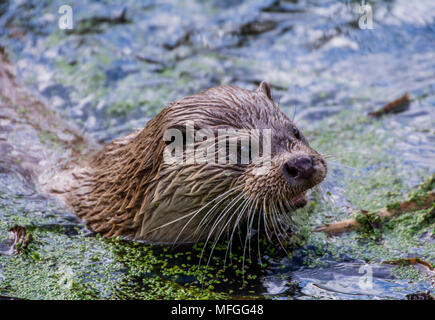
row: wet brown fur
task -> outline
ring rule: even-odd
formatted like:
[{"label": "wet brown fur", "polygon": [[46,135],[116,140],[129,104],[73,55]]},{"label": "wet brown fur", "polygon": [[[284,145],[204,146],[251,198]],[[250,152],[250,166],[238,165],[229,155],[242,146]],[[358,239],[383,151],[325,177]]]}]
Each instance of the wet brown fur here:
[{"label": "wet brown fur", "polygon": [[[146,124],[145,128],[110,143],[99,153],[82,166],[74,166],[50,180],[51,192],[59,195],[93,231],[100,233],[106,237],[121,236],[128,238],[160,242],[195,241],[207,238],[214,221],[201,225],[201,220],[207,213],[207,209],[197,215],[188,215],[210,203],[209,210],[214,200],[232,188],[237,188],[218,206],[221,213],[233,199],[235,205],[228,211],[236,211],[242,199],[250,199],[245,216],[261,209],[265,215],[269,206],[282,210],[291,210],[292,200],[323,180],[326,174],[326,164],[322,157],[310,147],[304,137],[297,139],[293,134],[293,123],[272,100],[269,86],[263,82],[258,89],[253,91],[231,86],[219,86],[182,99],[171,104]],[[272,166],[266,174],[255,174],[256,164],[245,165],[229,164],[201,164],[179,166],[166,164],[163,160],[163,151],[166,145],[162,135],[166,129],[183,127],[187,120],[195,120],[195,128],[207,128],[213,130],[229,128],[238,129],[272,129]],[[282,173],[282,165],[292,157],[309,154],[314,157],[317,170],[312,179],[303,185],[289,185]],[[236,220],[234,215],[228,215],[229,219]],[[62,181],[61,185],[56,186],[55,181]]]}]

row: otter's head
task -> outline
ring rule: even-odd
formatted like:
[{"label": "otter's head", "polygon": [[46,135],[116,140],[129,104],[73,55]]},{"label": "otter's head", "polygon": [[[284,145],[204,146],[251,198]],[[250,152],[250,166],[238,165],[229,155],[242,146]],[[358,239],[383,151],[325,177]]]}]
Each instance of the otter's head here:
[{"label": "otter's head", "polygon": [[91,229],[107,237],[118,236],[157,242],[188,242],[221,237],[224,233],[233,236],[235,229],[245,220],[248,233],[254,228],[254,219],[258,229],[284,237],[292,225],[290,212],[306,204],[306,191],[322,181],[327,174],[327,166],[322,156],[310,147],[308,142],[296,126],[279,108],[273,101],[268,83],[262,82],[258,88],[252,91],[230,86],[215,87],[172,103],[146,124],[145,128],[110,143],[92,160],[92,169],[89,174],[84,174],[73,196],[68,201],[79,216],[85,219]]},{"label": "otter's head", "polygon": [[[266,216],[264,228],[277,232],[275,225],[282,221],[281,216],[306,205],[306,191],[318,184],[327,176],[327,165],[322,156],[312,148],[299,129],[273,101],[270,88],[266,82],[262,82],[258,88],[252,91],[230,86],[221,86],[209,89],[199,94],[184,98],[172,104],[159,115],[163,124],[162,138],[166,147],[173,146],[167,154],[175,154],[173,129],[180,131],[184,146],[181,150],[183,164],[163,160],[159,176],[162,183],[158,190],[165,193],[167,199],[160,197],[163,202],[168,203],[164,212],[181,212],[180,217],[174,217],[178,224],[168,224],[168,219],[162,221],[161,225],[170,225],[179,231],[177,239],[191,237],[198,239],[205,236],[191,236],[199,230],[202,235],[219,235],[241,222],[252,217],[251,226],[256,214]],[[190,142],[195,146],[189,150],[189,124],[195,133],[195,137],[190,136]],[[224,132],[228,133],[226,144],[220,145],[219,140]],[[231,147],[230,142],[235,130],[239,139]],[[251,144],[243,145],[241,136],[249,136]],[[258,152],[252,149],[252,141],[258,143]],[[215,144],[204,144],[204,141],[212,142]]]}]

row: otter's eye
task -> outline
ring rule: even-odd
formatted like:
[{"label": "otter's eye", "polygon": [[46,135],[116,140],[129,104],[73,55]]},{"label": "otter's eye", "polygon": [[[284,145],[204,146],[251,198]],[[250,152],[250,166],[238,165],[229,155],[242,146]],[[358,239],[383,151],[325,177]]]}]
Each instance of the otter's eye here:
[{"label": "otter's eye", "polygon": [[300,139],[300,134],[299,130],[295,127],[293,127],[293,132],[294,136],[298,139]]}]

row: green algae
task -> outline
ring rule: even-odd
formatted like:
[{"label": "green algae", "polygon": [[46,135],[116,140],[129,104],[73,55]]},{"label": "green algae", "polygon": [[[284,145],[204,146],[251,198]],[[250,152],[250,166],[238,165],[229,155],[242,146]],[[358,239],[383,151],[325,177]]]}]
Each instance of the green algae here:
[{"label": "green algae", "polygon": [[[117,30],[104,21],[85,19],[78,14],[77,33],[91,33],[82,37],[68,34],[55,27],[45,40],[39,35],[40,47],[62,50],[58,54],[75,58],[55,58],[53,84],[61,83],[67,88],[75,105],[89,97],[90,108],[97,110],[101,101],[108,116],[102,115],[105,127],[110,127],[114,119],[139,114],[154,116],[170,101],[206,88],[213,84],[233,81],[252,84],[251,73],[271,81],[271,86],[285,91],[296,83],[310,86],[310,94],[318,99],[328,99],[332,91],[325,84],[318,90],[313,78],[322,83],[333,83],[336,88],[346,93],[346,99],[354,106],[360,103],[371,109],[374,100],[389,100],[392,91],[402,89],[396,73],[392,71],[389,86],[379,86],[378,82],[364,76],[354,61],[344,69],[339,65],[333,74],[329,72],[330,59],[316,60],[316,72],[303,72],[306,63],[300,61],[301,68],[280,66],[279,50],[261,42],[261,48],[244,44],[246,52],[229,47],[235,57],[229,57],[216,52],[195,54],[186,58],[186,53],[195,53],[195,46],[187,40],[181,43],[173,66],[163,67],[163,71],[155,73],[142,70],[110,84],[108,72],[122,56],[109,39],[96,37],[95,32],[106,31],[115,35]],[[377,221],[375,217],[359,217],[367,222],[363,230],[338,237],[329,238],[322,234],[312,234],[312,228],[317,225],[356,216],[345,207],[371,212],[383,207],[395,208],[412,188],[408,181],[411,174],[405,169],[399,156],[389,151],[396,149],[390,137],[391,131],[385,132],[382,121],[371,122],[364,116],[365,110],[350,110],[324,121],[320,127],[308,131],[307,136],[315,147],[331,155],[330,175],[332,183],[340,186],[339,190],[321,190],[313,194],[309,206],[296,214],[299,245],[312,245],[314,249],[307,250],[306,266],[322,265],[322,257],[327,250],[339,259],[342,253],[374,263],[411,254],[416,254],[432,261],[434,249],[427,236],[433,228],[433,210],[429,209],[416,212],[408,212],[390,221]],[[51,228],[41,227],[41,223],[58,224],[57,218],[47,218],[52,208],[33,209],[19,201],[18,197],[0,191],[0,209],[2,217],[0,239],[6,238],[8,228],[15,224],[27,226],[40,225],[31,232],[36,234],[34,246],[29,248],[27,257],[0,257],[0,273],[7,269],[6,278],[11,284],[4,293],[30,298],[40,297],[95,298],[138,297],[137,290],[142,298],[162,297],[167,298],[183,297],[188,291],[192,298],[205,296],[193,286],[186,289],[175,280],[186,273],[198,275],[199,271],[193,267],[194,255],[176,248],[166,257],[142,244],[132,248],[128,243],[91,238],[81,234],[70,234],[70,228],[58,227]],[[75,266],[73,258],[65,257],[61,270],[69,267],[78,272],[72,283],[46,266],[53,257],[45,258],[44,247],[53,247],[55,254],[61,256],[65,253],[58,249],[72,250],[69,241],[90,250],[93,258],[83,258],[83,268]],[[145,291],[140,280],[134,275],[148,269],[157,275]],[[399,266],[397,273],[402,279],[419,277],[412,266]],[[139,44],[130,48],[147,51],[148,47],[135,30],[128,30]],[[276,37],[275,43],[283,46],[296,59],[300,53],[291,51],[287,37]],[[199,9],[200,13],[209,15],[221,10],[213,4],[204,4]],[[200,286],[209,288],[208,293],[213,295],[219,285],[211,278]],[[243,76],[222,67],[216,60],[233,63],[231,68],[249,76]],[[41,139],[50,144],[57,143],[49,133],[41,132]],[[413,128],[421,132],[433,132],[433,120],[430,126]],[[404,50],[410,67],[415,63],[412,52]],[[99,282],[99,270],[110,269],[101,276],[109,282]],[[160,77],[165,78],[163,84],[156,84],[149,80]],[[193,8],[192,3],[183,1],[176,6]],[[55,12],[58,6],[47,6],[45,14]],[[35,84],[37,76],[26,77],[25,82]],[[187,261],[175,260],[178,253],[183,253]],[[361,76],[356,78],[346,75],[347,69]],[[428,173],[416,172],[419,179],[427,178]],[[330,98],[324,104],[345,102]],[[260,283],[261,276],[248,273],[247,278],[257,278]],[[358,85],[346,84],[353,80],[362,81]],[[304,51],[310,65],[313,57]],[[229,289],[228,295],[236,294],[237,289]],[[111,288],[109,293],[101,294],[103,288]],[[363,57],[358,65],[368,66]],[[11,52],[11,57],[15,62],[19,56]],[[279,258],[279,253],[271,251],[271,256]],[[232,268],[243,274],[236,263]],[[264,53],[262,47],[271,53],[269,58]],[[70,288],[65,291],[61,279]],[[195,17],[198,12],[190,12],[188,16]],[[267,269],[268,263],[262,263],[261,268]],[[204,273],[212,273],[217,270],[203,270]],[[141,69],[148,69],[149,65],[144,63]],[[42,280],[45,276],[49,280],[45,285]],[[23,290],[18,290],[13,286],[23,286]],[[85,271],[94,270],[89,277]],[[256,48],[261,55],[255,58]],[[410,83],[419,79],[405,79]],[[240,255],[233,258],[240,263]],[[154,41],[150,46],[159,46]],[[214,279],[225,283],[224,279]],[[420,53],[422,48],[415,46]]]},{"label": "green algae", "polygon": [[[400,201],[414,198],[434,189],[433,176],[419,187],[411,188],[407,183],[411,175],[403,167],[402,159],[389,151],[394,149],[394,143],[401,137],[392,136],[391,132],[379,129],[384,125],[381,121],[370,122],[358,112],[345,111],[323,122],[321,126],[307,133],[315,147],[328,152],[332,159],[336,158],[339,163],[331,166],[333,170],[338,171],[331,179],[338,180],[342,190],[342,203],[330,199],[332,193],[313,192],[314,202],[308,207],[298,211],[295,215],[295,220],[305,222],[305,226],[299,222],[301,234],[305,237],[304,245],[308,244],[320,249],[320,254],[309,257],[305,262],[308,267],[316,267],[322,264],[322,256],[327,252],[339,261],[344,254],[371,263],[379,263],[404,257],[417,255],[422,259],[433,264],[435,260],[435,243],[426,240],[433,234],[435,223],[433,216],[433,206],[427,209],[408,212],[389,220],[383,221],[373,213],[383,207],[396,207]],[[364,227],[359,231],[332,237],[319,233],[313,233],[312,229],[319,225],[348,218],[356,218]],[[415,281],[416,273],[420,282],[425,280],[425,276],[411,266],[397,266],[392,273],[399,278]],[[345,206],[353,207],[356,211],[365,210],[366,214],[355,215],[352,210],[345,210]],[[415,171],[421,181],[425,179],[425,171]],[[406,193],[411,194],[407,198]]]},{"label": "green algae", "polygon": [[[257,275],[251,275],[245,280],[241,278],[239,268],[235,262],[225,268],[215,259],[216,264],[200,265],[196,262],[201,254],[202,248],[196,245],[192,251],[182,252],[171,250],[167,247],[161,247],[133,242],[126,242],[119,239],[106,240],[99,237],[86,237],[82,234],[72,237],[65,234],[60,227],[49,231],[35,227],[31,229],[32,241],[26,249],[23,255],[11,257],[0,257],[0,270],[4,279],[0,284],[0,292],[5,295],[29,299],[222,299],[231,297],[228,293],[243,290],[252,292],[258,286]],[[240,281],[234,280],[234,274],[239,276]],[[185,255],[194,258],[186,260]],[[57,248],[62,248],[61,253]],[[239,263],[241,258],[237,257]]]},{"label": "green algae", "polygon": [[[233,295],[238,295],[258,290],[258,276],[263,272],[256,269],[256,274],[249,274],[245,279],[241,274],[241,246],[238,253],[230,252],[227,267],[223,268],[223,259],[217,257],[226,253],[227,246],[223,244],[217,246],[215,250],[218,254],[212,258],[211,263],[207,265],[208,255],[204,254],[202,264],[198,262],[203,252],[204,243],[187,246],[181,248],[166,246],[148,245],[141,243],[122,240],[118,238],[108,240],[97,235],[93,237],[87,236],[82,225],[74,224],[63,225],[58,223],[59,215],[41,211],[37,208],[22,206],[26,199],[16,198],[0,203],[0,208],[3,218],[0,222],[0,240],[6,239],[11,225],[23,225],[33,238],[25,249],[23,254],[18,256],[0,256],[0,294],[27,299],[226,299]],[[250,270],[251,259],[246,259],[245,270],[242,274]],[[56,205],[48,204],[47,209],[51,206],[56,210]]]},{"label": "green algae", "polygon": [[[247,294],[253,298],[262,296],[261,282],[270,262],[284,256],[277,247],[271,246],[262,253],[272,260],[265,259],[260,263],[255,259],[244,258],[242,245],[230,253],[227,265],[223,265],[227,244],[223,243],[217,245],[211,263],[207,264],[207,253],[199,264],[204,243],[186,247],[168,247],[123,241],[119,239],[106,240],[99,237],[86,237],[79,225],[71,228],[37,226],[45,212],[28,210],[10,202],[0,208],[6,215],[0,224],[0,238],[7,238],[7,229],[13,225],[29,226],[33,239],[22,256],[0,257],[0,271],[3,279],[0,283],[0,294],[33,299],[224,299]],[[323,256],[326,251],[339,260],[343,253],[373,264],[417,254],[423,260],[434,263],[435,245],[422,238],[434,227],[433,207],[406,213],[387,221],[368,220],[366,230],[330,238],[323,234],[311,232],[316,224],[348,218],[349,212],[329,201],[323,200],[320,193],[314,193],[309,206],[293,214],[297,225],[294,244],[302,246],[311,245],[314,249],[305,250],[304,263],[307,267],[319,267],[324,265]],[[342,112],[333,122],[327,121],[324,126],[307,134],[319,148],[347,155],[343,163],[352,166],[353,170],[340,172],[340,181],[345,187],[343,196],[356,208],[371,211],[387,206],[395,207],[409,190],[397,159],[387,152],[389,146],[383,135],[375,134],[381,124],[377,122],[368,124],[349,112]],[[411,266],[401,265],[392,269],[397,279],[405,279],[416,282],[426,280],[425,276]],[[433,176],[428,182],[410,192],[411,196],[433,189]],[[376,153],[371,156],[364,148],[376,148]],[[7,215],[9,205],[15,212]],[[358,170],[365,174],[362,182]]]}]

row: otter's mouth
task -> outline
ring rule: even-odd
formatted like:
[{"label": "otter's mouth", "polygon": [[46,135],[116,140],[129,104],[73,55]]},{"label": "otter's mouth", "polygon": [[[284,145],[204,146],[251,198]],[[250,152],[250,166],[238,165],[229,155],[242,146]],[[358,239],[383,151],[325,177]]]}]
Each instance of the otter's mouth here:
[{"label": "otter's mouth", "polygon": [[308,202],[307,198],[305,194],[302,194],[298,196],[294,198],[293,197],[290,201],[290,204],[295,208],[300,208],[304,207],[307,203]]}]

